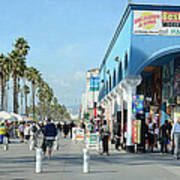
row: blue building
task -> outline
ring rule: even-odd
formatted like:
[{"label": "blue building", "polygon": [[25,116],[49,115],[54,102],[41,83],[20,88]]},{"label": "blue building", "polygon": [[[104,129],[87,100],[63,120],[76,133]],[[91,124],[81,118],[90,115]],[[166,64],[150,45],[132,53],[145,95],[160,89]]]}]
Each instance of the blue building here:
[{"label": "blue building", "polygon": [[132,105],[133,101],[133,96],[140,95],[144,99],[143,110],[146,115],[146,118],[151,117],[158,127],[163,124],[164,120],[170,117],[176,120],[179,116],[180,109],[178,105],[179,104],[180,86],[180,10],[180,6],[140,5],[142,4],[129,4],[126,9],[122,17],[115,33],[102,62],[100,68],[100,86],[99,103],[105,111],[104,115],[106,119],[111,127],[111,135],[113,139],[113,125],[116,121],[121,123],[121,132],[124,132],[121,137],[125,138],[127,147],[133,147],[134,143],[132,142],[133,136],[133,120],[138,118],[135,112],[133,113]]}]

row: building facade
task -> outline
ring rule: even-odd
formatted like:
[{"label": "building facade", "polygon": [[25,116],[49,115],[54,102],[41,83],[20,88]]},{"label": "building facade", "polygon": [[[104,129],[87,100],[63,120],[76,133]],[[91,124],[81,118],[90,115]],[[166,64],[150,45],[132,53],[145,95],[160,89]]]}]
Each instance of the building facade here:
[{"label": "building facade", "polygon": [[86,74],[86,91],[82,96],[82,105],[81,110],[82,108],[81,115],[82,113],[81,117],[84,117],[84,114],[89,114],[89,119],[94,119],[97,115],[97,105],[99,94],[99,69],[95,68],[95,69],[88,70]]},{"label": "building facade", "polygon": [[[159,126],[164,123],[164,120],[170,117],[176,120],[179,118],[180,108],[179,104],[180,86],[180,6],[145,5],[137,4],[129,4],[126,9],[122,17],[115,33],[102,62],[100,68],[99,103],[104,110],[104,116],[113,130],[113,122],[118,120],[121,124],[122,140],[125,139],[127,148],[131,149],[134,145],[133,140],[133,121],[140,117],[144,113],[144,122],[150,115],[155,123]],[[136,107],[137,102],[141,103]]]}]

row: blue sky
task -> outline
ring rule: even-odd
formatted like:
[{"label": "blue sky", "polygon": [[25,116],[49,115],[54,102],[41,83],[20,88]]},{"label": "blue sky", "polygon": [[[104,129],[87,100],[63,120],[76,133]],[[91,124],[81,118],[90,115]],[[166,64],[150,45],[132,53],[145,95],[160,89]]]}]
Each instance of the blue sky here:
[{"label": "blue sky", "polygon": [[[89,69],[99,66],[115,30],[120,20],[122,14],[127,4],[127,0],[1,0],[1,11],[0,22],[1,26],[0,33],[0,52],[6,53],[11,51],[13,42],[19,37],[22,36],[29,42],[31,49],[27,59],[27,65],[35,67],[41,71],[44,78],[54,90],[55,94],[58,98],[60,103],[68,105],[73,105],[76,103],[80,103],[81,94],[85,89],[85,72]],[[179,0],[135,0],[132,2],[145,3],[176,4],[180,4]]]}]

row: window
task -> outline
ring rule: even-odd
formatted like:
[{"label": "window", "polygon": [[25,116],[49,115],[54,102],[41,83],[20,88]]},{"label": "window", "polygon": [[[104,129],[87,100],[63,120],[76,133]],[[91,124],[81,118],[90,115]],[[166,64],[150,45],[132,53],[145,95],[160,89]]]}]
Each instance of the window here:
[{"label": "window", "polygon": [[125,57],[125,72],[127,70],[128,66],[128,54],[126,52]]},{"label": "window", "polygon": [[116,70],[114,69],[113,82],[113,87],[117,86],[116,85]]},{"label": "window", "polygon": [[118,84],[122,79],[122,62],[119,63],[118,74]]},{"label": "window", "polygon": [[107,94],[109,89],[108,86],[108,81],[106,81],[106,94]]},{"label": "window", "polygon": [[111,74],[109,77],[109,90],[110,92],[112,88],[111,83]]}]

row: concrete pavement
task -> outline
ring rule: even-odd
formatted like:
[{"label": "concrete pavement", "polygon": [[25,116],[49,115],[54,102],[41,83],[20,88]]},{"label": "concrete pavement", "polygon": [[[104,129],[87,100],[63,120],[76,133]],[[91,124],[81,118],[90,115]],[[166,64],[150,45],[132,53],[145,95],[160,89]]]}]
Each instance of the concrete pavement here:
[{"label": "concrete pavement", "polygon": [[3,151],[1,146],[0,153],[0,180],[66,180],[79,180],[83,179],[90,180],[114,180],[118,179],[127,180],[131,179],[136,180],[136,179],[157,180],[161,179],[164,180],[180,180],[180,161],[174,160],[171,155],[161,155],[157,153],[153,154],[131,154],[124,152],[111,152],[110,156],[102,156],[94,151],[90,152],[91,156],[91,166],[89,174],[82,174],[82,150],[84,145],[81,143],[76,144],[69,139],[62,139],[60,142],[60,150],[55,152],[51,160],[43,160],[43,173],[39,174],[35,173],[35,151],[29,151],[27,144],[20,144],[18,143],[10,144],[10,150],[5,152]]}]

